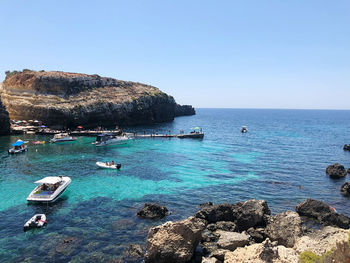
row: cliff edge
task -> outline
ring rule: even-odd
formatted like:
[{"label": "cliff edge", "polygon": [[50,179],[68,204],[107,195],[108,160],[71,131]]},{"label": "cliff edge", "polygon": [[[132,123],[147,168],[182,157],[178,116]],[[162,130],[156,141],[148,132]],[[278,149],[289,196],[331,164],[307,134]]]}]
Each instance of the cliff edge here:
[{"label": "cliff edge", "polygon": [[2,103],[1,96],[0,99],[0,135],[8,135],[10,132],[10,122],[9,115],[6,109]]},{"label": "cliff edge", "polygon": [[196,114],[192,106],[179,106],[172,97],[152,86],[130,81],[124,81],[97,75],[52,71],[48,72],[24,70],[23,72],[7,73],[6,77],[2,84],[2,98],[11,119],[39,119],[49,126],[75,127],[79,125],[85,125],[86,127],[122,125],[131,125],[146,124],[169,121],[173,120],[177,116]]}]

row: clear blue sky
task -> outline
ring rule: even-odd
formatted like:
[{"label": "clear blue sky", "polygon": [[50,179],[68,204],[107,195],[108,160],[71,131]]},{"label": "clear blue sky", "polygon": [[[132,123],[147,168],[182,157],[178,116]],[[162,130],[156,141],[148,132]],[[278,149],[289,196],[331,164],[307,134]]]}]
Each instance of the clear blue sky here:
[{"label": "clear blue sky", "polygon": [[151,84],[172,95],[180,104],[191,104],[197,107],[269,108],[303,108],[350,109],[350,1],[294,0],[265,1],[261,0],[224,1],[204,0],[127,0],[119,1],[37,0],[33,1],[3,0],[1,4],[0,27],[0,79],[4,79],[4,71],[27,68],[37,70],[56,70],[96,74]]}]

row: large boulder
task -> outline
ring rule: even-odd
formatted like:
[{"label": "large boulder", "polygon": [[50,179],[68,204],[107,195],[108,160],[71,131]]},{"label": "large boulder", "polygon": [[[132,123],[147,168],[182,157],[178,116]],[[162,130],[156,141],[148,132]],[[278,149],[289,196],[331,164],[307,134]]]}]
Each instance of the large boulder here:
[{"label": "large boulder", "polygon": [[345,182],[342,186],[340,192],[341,190],[341,194],[343,194],[345,196],[350,196],[350,182]]},{"label": "large boulder", "polygon": [[301,219],[298,213],[289,211],[270,217],[269,221],[266,227],[265,232],[269,239],[273,241],[277,241],[279,245],[282,245],[286,247],[293,247],[296,240],[302,234]]},{"label": "large boulder", "polygon": [[283,246],[278,246],[276,242],[272,242],[267,238],[263,243],[255,244],[241,248],[237,248],[234,252],[229,252],[225,254],[224,263],[243,263],[241,262],[248,263],[299,263],[299,257],[297,253],[291,248],[287,248]]},{"label": "large boulder", "polygon": [[224,231],[217,231],[217,232],[220,236],[218,241],[217,244],[219,248],[226,249],[232,251],[236,249],[238,247],[242,247],[248,244],[249,242],[249,237],[250,236],[245,233],[232,232]]},{"label": "large boulder", "polygon": [[10,132],[10,123],[9,114],[6,109],[4,105],[2,104],[1,97],[0,98],[0,135],[8,135]]},{"label": "large boulder", "polygon": [[334,209],[325,203],[320,201],[311,199],[308,199],[303,202],[299,203],[296,207],[296,211],[299,215],[315,219],[324,225],[331,225],[346,229],[349,228],[350,222],[350,218],[342,214],[339,214],[334,211]]},{"label": "large boulder", "polygon": [[336,179],[343,178],[347,173],[343,165],[342,165],[338,163],[334,163],[336,164],[329,165],[326,170],[326,172],[331,178]]},{"label": "large boulder", "polygon": [[238,208],[238,206],[234,204],[228,204],[224,203],[226,204],[210,205],[203,206],[203,208],[195,214],[195,217],[200,218],[205,220],[209,223],[216,223],[220,221],[232,221],[236,220],[237,214],[236,212]]},{"label": "large boulder", "polygon": [[265,200],[256,200],[252,199],[245,202],[239,202],[235,204],[224,204],[212,205],[204,206],[200,211],[196,213],[195,217],[199,218],[204,219],[209,223],[216,223],[220,221],[229,221],[234,222],[239,230],[242,231],[249,229],[251,227],[260,226],[264,226],[266,223],[267,216],[271,214],[270,210]]},{"label": "large boulder", "polygon": [[137,212],[137,215],[142,218],[154,219],[155,218],[161,218],[165,217],[168,213],[168,209],[164,206],[161,206],[157,204],[147,203],[146,203],[142,209]]},{"label": "large boulder", "polygon": [[237,218],[236,223],[240,231],[243,231],[248,229],[252,227],[260,226],[264,226],[266,224],[267,216],[271,214],[271,212],[268,206],[266,201],[262,200],[256,200],[252,199],[243,203],[238,209]]},{"label": "large boulder", "polygon": [[205,228],[205,223],[203,220],[193,217],[191,217],[184,220],[175,222],[169,221],[162,225],[151,228],[148,233],[146,249],[145,260],[146,263],[184,263],[190,260],[197,246],[201,239],[201,233]]}]

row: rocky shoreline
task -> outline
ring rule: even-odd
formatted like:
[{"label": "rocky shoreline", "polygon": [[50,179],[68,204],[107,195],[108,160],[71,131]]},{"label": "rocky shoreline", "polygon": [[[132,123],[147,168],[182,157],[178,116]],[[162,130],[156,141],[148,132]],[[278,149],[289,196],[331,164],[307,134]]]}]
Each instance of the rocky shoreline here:
[{"label": "rocky shoreline", "polygon": [[10,132],[10,122],[9,115],[5,107],[2,103],[1,96],[0,99],[0,135],[8,135]]},{"label": "rocky shoreline", "polygon": [[[335,209],[321,201],[308,199],[298,204],[295,211],[287,211],[273,216],[266,201],[252,199],[234,204],[203,204],[196,214],[186,219],[174,222],[170,221],[150,229],[148,234],[144,259],[146,263],[201,263],[275,262],[350,262],[350,218],[342,214],[338,214]],[[152,211],[159,211],[163,216],[164,207],[157,209],[152,204]],[[309,227],[311,221],[313,226]],[[152,214],[152,219],[156,215]]]},{"label": "rocky shoreline", "polygon": [[23,120],[39,119],[49,127],[62,128],[74,128],[81,124],[86,128],[99,126],[110,127],[117,125],[125,126],[130,125],[148,124],[171,121],[177,116],[194,115],[195,111],[193,107],[189,105],[182,106],[176,103],[173,97],[166,94],[155,87],[136,82],[124,81],[97,75],[52,71],[48,72],[25,70],[21,72],[8,72],[2,84],[1,94],[3,103],[6,107],[11,119],[19,119]]}]

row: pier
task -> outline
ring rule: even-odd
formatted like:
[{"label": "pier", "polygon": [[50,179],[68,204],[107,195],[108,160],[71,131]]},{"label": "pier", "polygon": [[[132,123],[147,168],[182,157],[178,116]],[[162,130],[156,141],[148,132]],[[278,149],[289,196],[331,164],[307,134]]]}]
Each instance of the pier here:
[{"label": "pier", "polygon": [[204,133],[198,133],[180,134],[145,134],[129,133],[131,134],[126,134],[132,136],[135,138],[179,138],[181,139],[186,138],[201,139],[204,137]]}]

